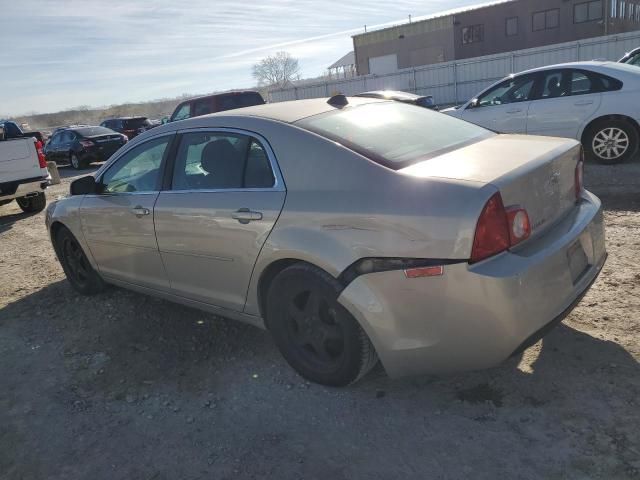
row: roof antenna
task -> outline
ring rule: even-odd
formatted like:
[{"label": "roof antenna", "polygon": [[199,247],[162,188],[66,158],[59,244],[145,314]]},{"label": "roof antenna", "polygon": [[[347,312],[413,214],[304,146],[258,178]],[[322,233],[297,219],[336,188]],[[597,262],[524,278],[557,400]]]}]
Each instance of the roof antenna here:
[{"label": "roof antenna", "polygon": [[347,97],[343,94],[336,94],[329,98],[327,102],[328,104],[337,108],[341,108],[349,104]]}]

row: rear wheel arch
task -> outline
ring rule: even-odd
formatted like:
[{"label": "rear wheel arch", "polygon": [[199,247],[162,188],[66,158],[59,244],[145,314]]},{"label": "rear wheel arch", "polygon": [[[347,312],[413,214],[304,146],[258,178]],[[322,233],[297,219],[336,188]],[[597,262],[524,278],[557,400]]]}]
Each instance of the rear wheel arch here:
[{"label": "rear wheel arch", "polygon": [[580,137],[581,143],[585,144],[584,143],[589,133],[593,127],[601,123],[604,123],[608,121],[625,121],[629,123],[634,126],[640,136],[640,124],[635,120],[629,116],[616,114],[612,114],[608,115],[601,116],[590,121],[583,129]]}]

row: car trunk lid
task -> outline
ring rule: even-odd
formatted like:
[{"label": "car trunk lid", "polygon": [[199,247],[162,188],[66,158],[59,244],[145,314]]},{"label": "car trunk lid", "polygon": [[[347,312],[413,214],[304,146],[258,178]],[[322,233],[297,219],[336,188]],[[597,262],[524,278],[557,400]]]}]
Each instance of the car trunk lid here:
[{"label": "car trunk lid", "polygon": [[527,210],[531,225],[532,237],[544,231],[568,213],[576,205],[575,178],[576,166],[581,157],[581,148],[578,142],[570,139],[515,135],[497,135],[465,147],[402,169],[401,173],[419,177],[437,177],[480,182],[494,185],[500,191],[505,207],[519,206]]}]

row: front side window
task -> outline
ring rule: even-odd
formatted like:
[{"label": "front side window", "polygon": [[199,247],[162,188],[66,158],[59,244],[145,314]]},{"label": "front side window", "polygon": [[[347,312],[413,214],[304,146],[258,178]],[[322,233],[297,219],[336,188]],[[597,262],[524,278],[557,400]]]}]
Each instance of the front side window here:
[{"label": "front side window", "polygon": [[275,180],[266,151],[259,141],[251,136],[233,133],[211,132],[196,132],[183,135],[178,150],[173,171],[172,190],[208,190],[254,188],[270,188],[274,186]]},{"label": "front side window", "polygon": [[542,91],[540,96],[542,99],[555,98],[569,95],[568,89],[563,80],[563,71],[552,71],[550,72],[545,72],[542,77]]},{"label": "front side window", "polygon": [[484,40],[484,25],[480,24],[478,25],[474,25],[467,27],[462,28],[462,43],[467,44],[481,42]]},{"label": "front side window", "polygon": [[171,119],[173,121],[183,120],[191,117],[191,105],[192,104],[188,103],[183,105],[182,105],[173,116]]},{"label": "front side window", "polygon": [[530,99],[535,81],[534,75],[526,75],[518,77],[512,78],[505,81],[481,95],[476,103],[476,107],[483,107],[501,105],[531,100]]},{"label": "front side window", "polygon": [[552,10],[547,10],[533,13],[532,18],[532,30],[537,31],[558,28],[559,24],[559,9],[550,9]]},{"label": "front side window", "polygon": [[165,136],[141,144],[129,151],[117,160],[103,175],[101,181],[103,192],[109,193],[148,192],[157,190],[160,177],[161,165],[164,154],[171,137]]},{"label": "front side window", "polygon": [[436,156],[444,152],[470,144],[492,136],[492,132],[471,123],[426,109],[398,102],[376,102],[329,112],[305,118],[294,124],[338,143],[376,162],[396,170]]},{"label": "front side window", "polygon": [[630,64],[631,65],[640,66],[640,52],[638,52],[635,54],[630,56],[624,63]]}]

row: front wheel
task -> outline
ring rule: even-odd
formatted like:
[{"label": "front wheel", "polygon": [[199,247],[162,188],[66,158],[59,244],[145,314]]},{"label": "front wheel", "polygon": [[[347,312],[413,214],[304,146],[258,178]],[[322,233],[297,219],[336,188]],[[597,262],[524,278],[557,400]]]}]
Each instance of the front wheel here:
[{"label": "front wheel", "polygon": [[78,242],[70,231],[66,227],[61,227],[55,237],[55,248],[64,271],[67,278],[75,290],[84,295],[92,295],[103,291],[106,287],[105,283],[91,265]]},{"label": "front wheel", "polygon": [[331,386],[345,386],[356,381],[367,373],[377,362],[378,358],[371,342],[356,320],[351,315],[337,300],[341,287],[335,279],[322,270],[307,264],[295,264],[280,272],[274,279],[268,291],[266,314],[266,324],[282,354],[290,365],[303,377],[316,383]]},{"label": "front wheel", "polygon": [[29,197],[21,197],[16,199],[18,206],[26,213],[36,213],[41,211],[45,208],[46,204],[46,197],[44,192],[39,192],[37,195]]},{"label": "front wheel", "polygon": [[635,154],[638,148],[638,132],[634,125],[624,120],[610,120],[598,123],[590,128],[585,137],[584,146],[588,158],[602,164],[615,164],[625,162]]}]

